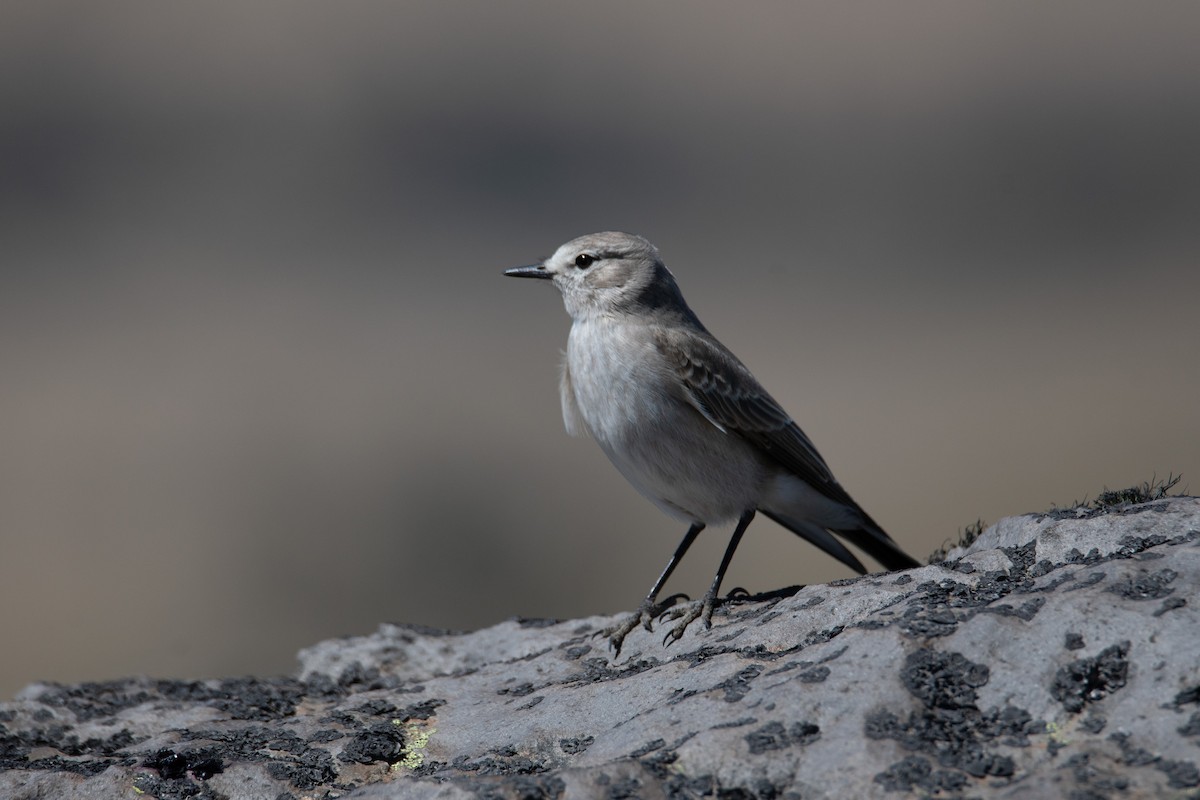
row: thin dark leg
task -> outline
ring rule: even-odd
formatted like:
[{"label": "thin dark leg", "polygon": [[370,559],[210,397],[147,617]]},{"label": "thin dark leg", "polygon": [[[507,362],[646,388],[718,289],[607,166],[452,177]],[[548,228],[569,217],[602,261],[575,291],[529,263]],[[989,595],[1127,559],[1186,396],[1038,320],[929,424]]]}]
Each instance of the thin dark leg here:
[{"label": "thin dark leg", "polygon": [[615,656],[619,655],[625,637],[640,624],[651,631],[651,621],[662,612],[664,608],[672,605],[682,596],[673,596],[664,601],[661,606],[657,604],[657,598],[663,587],[698,535],[706,526],[702,523],[693,523],[688,530],[661,574],[637,611],[623,622],[598,633],[607,636]]},{"label": "thin dark leg", "polygon": [[667,565],[648,594],[644,605],[652,606],[657,599],[658,595],[678,564],[684,556],[699,534],[706,526],[702,523],[693,523],[678,546]]},{"label": "thin dark leg", "polygon": [[713,610],[722,581],[734,554],[746,530],[755,517],[756,509],[748,509],[740,518],[724,554],[719,568],[709,589],[700,603],[695,603],[687,613],[682,615],[680,622],[665,635],[663,643],[667,645],[681,638],[687,627],[698,618],[702,619],[706,627],[710,628]]},{"label": "thin dark leg", "polygon": [[[747,528],[754,518],[756,513],[756,509],[750,509],[743,513],[737,525],[725,552],[713,582],[706,596],[713,599],[717,597],[722,582],[734,554]],[[708,615],[711,616],[711,608]]]}]

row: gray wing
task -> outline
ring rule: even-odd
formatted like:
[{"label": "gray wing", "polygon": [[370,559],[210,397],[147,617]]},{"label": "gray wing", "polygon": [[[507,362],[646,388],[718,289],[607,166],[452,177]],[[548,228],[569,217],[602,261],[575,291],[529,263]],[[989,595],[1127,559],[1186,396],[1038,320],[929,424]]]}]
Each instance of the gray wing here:
[{"label": "gray wing", "polygon": [[660,349],[683,383],[688,400],[712,424],[725,432],[738,435],[757,446],[788,470],[804,480],[823,495],[842,503],[854,503],[837,481],[809,438],[758,382],[744,365],[726,347],[703,333],[674,328],[656,338]]},{"label": "gray wing", "polygon": [[[741,437],[762,449],[767,455],[823,495],[856,511],[862,518],[858,524],[832,530],[864,550],[888,569],[902,569],[918,566],[855,502],[836,480],[811,441],[738,359],[726,348],[705,332],[673,328],[661,332],[656,341],[668,363],[674,367],[689,402],[712,424],[724,432]],[[771,517],[859,572],[866,571],[858,560],[824,530],[803,520],[765,511]]]}]

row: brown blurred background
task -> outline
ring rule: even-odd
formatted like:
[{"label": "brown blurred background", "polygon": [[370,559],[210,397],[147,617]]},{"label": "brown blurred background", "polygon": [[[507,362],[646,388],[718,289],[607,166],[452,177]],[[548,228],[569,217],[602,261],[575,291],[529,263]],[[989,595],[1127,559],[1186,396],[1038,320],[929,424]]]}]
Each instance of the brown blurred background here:
[{"label": "brown blurred background", "polygon": [[[657,243],[703,321],[745,360],[815,441],[851,493],[910,551],[921,557],[970,522],[1051,507],[1175,471],[1200,487],[1200,323],[1200,6],[1192,4],[799,4],[479,2],[444,3],[4,3],[0,22],[0,698],[37,679],[101,679],[134,673],[181,677],[289,671],[296,649],[325,637],[370,632],[382,620],[471,629],[514,615],[571,617],[634,608],[684,531],[629,488],[592,443],[567,438],[559,416],[556,366],[569,323],[551,288],[502,278],[501,269],[537,260],[578,234],[612,228],[641,233]],[[847,571],[764,518],[750,530],[726,584],[756,591],[847,576]],[[701,594],[726,543],[727,530],[707,532],[669,588]]]}]

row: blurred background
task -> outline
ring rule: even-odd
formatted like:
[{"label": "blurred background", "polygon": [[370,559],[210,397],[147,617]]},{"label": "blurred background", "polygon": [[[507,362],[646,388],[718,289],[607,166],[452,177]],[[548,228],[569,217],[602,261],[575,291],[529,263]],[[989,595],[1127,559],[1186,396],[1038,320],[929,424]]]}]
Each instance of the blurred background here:
[{"label": "blurred background", "polygon": [[[560,419],[556,374],[569,322],[552,287],[502,278],[502,268],[538,261],[568,239],[594,230],[629,229],[656,242],[703,322],[737,352],[811,436],[845,486],[904,547],[921,558],[970,523],[1062,505],[1173,472],[1200,488],[1200,322],[1200,5],[1173,3],[802,3],[463,3],[5,3],[0,11],[0,698],[35,680],[96,680],[137,673],[174,678],[288,672],[300,646],[398,621],[469,630],[513,616],[570,617],[634,609],[684,532],[626,485],[592,442],[567,438]],[[848,576],[848,571],[764,518],[744,541],[725,585],[757,591]],[[668,588],[698,596],[710,581],[729,531],[704,534]]]}]

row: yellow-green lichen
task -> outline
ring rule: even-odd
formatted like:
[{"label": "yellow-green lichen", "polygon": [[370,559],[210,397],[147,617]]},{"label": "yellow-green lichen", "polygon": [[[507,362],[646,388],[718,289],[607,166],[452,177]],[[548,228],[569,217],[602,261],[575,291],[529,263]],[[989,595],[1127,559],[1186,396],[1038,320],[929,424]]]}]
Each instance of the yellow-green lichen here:
[{"label": "yellow-green lichen", "polygon": [[1067,745],[1070,741],[1063,730],[1061,726],[1052,721],[1045,724],[1045,732],[1051,741],[1059,745]]},{"label": "yellow-green lichen", "polygon": [[[393,770],[405,769],[414,770],[420,767],[424,762],[425,756],[424,752],[432,735],[436,733],[436,729],[424,729],[415,722],[406,726],[404,730],[405,740],[405,753],[403,759],[393,765]],[[398,726],[402,724],[401,720],[393,719],[392,723]]]}]

